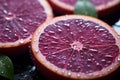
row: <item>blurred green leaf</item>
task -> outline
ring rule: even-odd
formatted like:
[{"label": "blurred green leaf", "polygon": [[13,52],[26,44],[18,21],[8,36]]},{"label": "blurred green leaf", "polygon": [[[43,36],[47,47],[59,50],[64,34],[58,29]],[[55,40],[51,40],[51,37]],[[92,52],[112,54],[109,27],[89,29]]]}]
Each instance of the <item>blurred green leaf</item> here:
[{"label": "blurred green leaf", "polygon": [[10,58],[6,56],[2,55],[0,55],[0,76],[7,78],[11,80],[15,79],[14,78],[13,75],[14,77],[14,73],[13,64]]},{"label": "blurred green leaf", "polygon": [[75,6],[74,14],[88,15],[89,16],[98,17],[97,11],[96,10],[93,4],[88,0],[78,0]]}]

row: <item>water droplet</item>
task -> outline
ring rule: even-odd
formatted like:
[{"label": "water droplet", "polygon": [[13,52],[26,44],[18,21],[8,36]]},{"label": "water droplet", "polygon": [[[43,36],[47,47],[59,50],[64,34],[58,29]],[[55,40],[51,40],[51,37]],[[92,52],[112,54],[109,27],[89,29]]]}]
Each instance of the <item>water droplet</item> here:
[{"label": "water droplet", "polygon": [[22,39],[18,42],[21,44],[25,43],[24,42],[24,40]]},{"label": "water droplet", "polygon": [[59,38],[55,36],[52,36],[53,39],[58,40]]},{"label": "water droplet", "polygon": [[12,13],[10,12],[7,13],[9,14],[7,15],[12,16]]},{"label": "water droplet", "polygon": [[114,69],[112,68],[111,66],[110,71]]},{"label": "water droplet", "polygon": [[11,30],[10,29],[6,27],[5,30],[7,31]]},{"label": "water droplet", "polygon": [[120,61],[120,57],[116,60]]},{"label": "water droplet", "polygon": [[37,40],[34,40],[34,42],[37,42]]},{"label": "water droplet", "polygon": [[70,26],[70,24],[65,23],[64,26]]},{"label": "water droplet", "polygon": [[57,72],[58,70],[56,67],[55,71]]},{"label": "water droplet", "polygon": [[107,61],[104,59],[102,59],[101,62],[105,63]]},{"label": "water droplet", "polygon": [[91,59],[87,59],[89,61],[93,61]]},{"label": "water droplet", "polygon": [[26,32],[27,32],[27,29],[24,28],[23,31]]},{"label": "water droplet", "polygon": [[95,49],[88,49],[94,52],[97,52],[97,50]]},{"label": "water droplet", "polygon": [[57,30],[60,32],[62,32],[62,30],[60,29]]},{"label": "water droplet", "polygon": [[68,72],[67,75],[70,76],[73,74],[70,72]]},{"label": "water droplet", "polygon": [[5,72],[2,71],[1,73],[3,74]]},{"label": "water droplet", "polygon": [[113,58],[112,57],[114,56],[110,55],[105,55],[105,57]]},{"label": "water droplet", "polygon": [[52,31],[49,31],[49,33],[54,34],[56,32]]},{"label": "water droplet", "polygon": [[95,28],[99,28],[99,26],[95,26]]},{"label": "water droplet", "polygon": [[68,29],[67,27],[67,31],[70,31],[69,27]]},{"label": "water droplet", "polygon": [[100,65],[100,63],[96,63],[96,65]]},{"label": "water droplet", "polygon": [[7,10],[3,10],[3,11],[6,15],[8,13]]},{"label": "water droplet", "polygon": [[37,53],[39,53],[39,50],[37,49],[34,51]]},{"label": "water droplet", "polygon": [[23,21],[23,19],[21,18],[18,19],[21,21]]},{"label": "water droplet", "polygon": [[75,33],[71,32],[69,33],[72,35]]},{"label": "water droplet", "polygon": [[57,44],[59,42],[53,41],[51,41],[51,44]]},{"label": "water droplet", "polygon": [[77,74],[78,79],[80,76],[80,74]]},{"label": "water droplet", "polygon": [[87,65],[87,67],[90,67],[92,65]]},{"label": "water droplet", "polygon": [[104,31],[106,29],[100,28],[99,31]]},{"label": "water droplet", "polygon": [[6,2],[3,3],[4,6],[8,6],[8,3]]}]

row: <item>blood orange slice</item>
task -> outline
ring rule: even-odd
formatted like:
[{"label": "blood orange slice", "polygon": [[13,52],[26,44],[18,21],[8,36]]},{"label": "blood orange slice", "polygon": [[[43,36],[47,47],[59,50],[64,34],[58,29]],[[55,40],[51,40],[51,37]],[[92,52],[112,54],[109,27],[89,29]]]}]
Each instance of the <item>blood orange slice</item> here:
[{"label": "blood orange slice", "polygon": [[[31,37],[36,28],[40,25],[47,20],[52,18],[53,14],[52,15],[52,10],[46,0],[40,1],[42,0],[0,0],[0,50],[3,51],[8,51],[10,54],[9,50],[13,50],[13,51],[21,49],[19,48],[24,48],[27,43],[28,45],[29,41],[30,43]],[[17,51],[17,52],[18,53],[20,51]]]},{"label": "blood orange slice", "polygon": [[33,58],[34,58],[35,62],[40,70],[42,69],[42,72],[44,72],[48,75],[60,76],[61,80],[65,79],[66,76],[66,78],[77,79],[92,79],[102,77],[109,74],[118,68],[120,63],[120,38],[116,32],[107,24],[97,19],[90,17],[86,16],[68,15],[70,16],[65,16],[57,17],[50,21],[45,23],[38,28],[35,32],[33,36],[31,45]]},{"label": "blood orange slice", "polygon": [[[99,16],[104,16],[114,13],[112,12],[116,12],[114,11],[120,8],[120,0],[96,0],[98,1],[94,0],[89,0],[95,7],[97,11]],[[78,0],[49,0],[49,1],[55,10],[58,11],[63,14],[73,13],[75,5],[77,1]]]}]

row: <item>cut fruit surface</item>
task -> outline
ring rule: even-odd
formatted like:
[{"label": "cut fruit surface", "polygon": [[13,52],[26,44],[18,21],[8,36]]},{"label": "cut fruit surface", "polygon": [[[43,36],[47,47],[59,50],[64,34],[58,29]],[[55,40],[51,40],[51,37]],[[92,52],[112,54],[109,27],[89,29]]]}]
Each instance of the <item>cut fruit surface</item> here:
[{"label": "cut fruit surface", "polygon": [[91,17],[85,16],[70,15],[68,16],[63,16],[55,18],[52,20],[45,23],[38,28],[35,32],[33,36],[31,45],[33,58],[34,58],[36,63],[37,63],[38,68],[42,69],[41,66],[44,66],[47,74],[47,70],[53,71],[50,74],[54,73],[60,76],[64,78],[65,77],[73,79],[92,79],[102,77],[107,75],[114,71],[119,67],[120,61],[120,38],[116,32],[107,24],[97,19]]},{"label": "cut fruit surface", "polygon": [[[113,13],[115,10],[120,8],[120,0],[96,0],[98,1],[94,0],[89,0],[95,7],[97,11],[99,16],[103,16],[102,17],[107,15]],[[75,5],[76,5],[77,0],[49,0],[49,1],[55,10],[56,11],[58,11],[63,14],[73,13]]]},{"label": "cut fruit surface", "polygon": [[33,33],[36,29],[36,28],[47,20],[52,18],[53,17],[52,10],[46,0],[40,1],[42,0],[0,0],[0,48],[7,48],[16,47],[29,43],[32,35]]}]

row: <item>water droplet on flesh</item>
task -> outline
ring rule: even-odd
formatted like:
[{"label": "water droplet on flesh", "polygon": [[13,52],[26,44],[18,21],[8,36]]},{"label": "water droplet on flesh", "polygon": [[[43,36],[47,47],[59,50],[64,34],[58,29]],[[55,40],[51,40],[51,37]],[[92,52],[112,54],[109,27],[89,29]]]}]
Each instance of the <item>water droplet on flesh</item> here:
[{"label": "water droplet on flesh", "polygon": [[63,75],[65,72],[65,70],[62,70]]},{"label": "water droplet on flesh", "polygon": [[5,6],[8,6],[8,3],[6,2],[2,4]]},{"label": "water droplet on flesh", "polygon": [[34,51],[37,53],[39,53],[39,50],[37,49]]},{"label": "water droplet on flesh", "polygon": [[60,29],[57,30],[60,32],[62,32],[62,30]]},{"label": "water droplet on flesh", "polygon": [[7,14],[8,13],[7,10],[3,10],[4,14]]},{"label": "water droplet on flesh", "polygon": [[27,32],[27,29],[24,28],[23,31],[26,32]]}]

